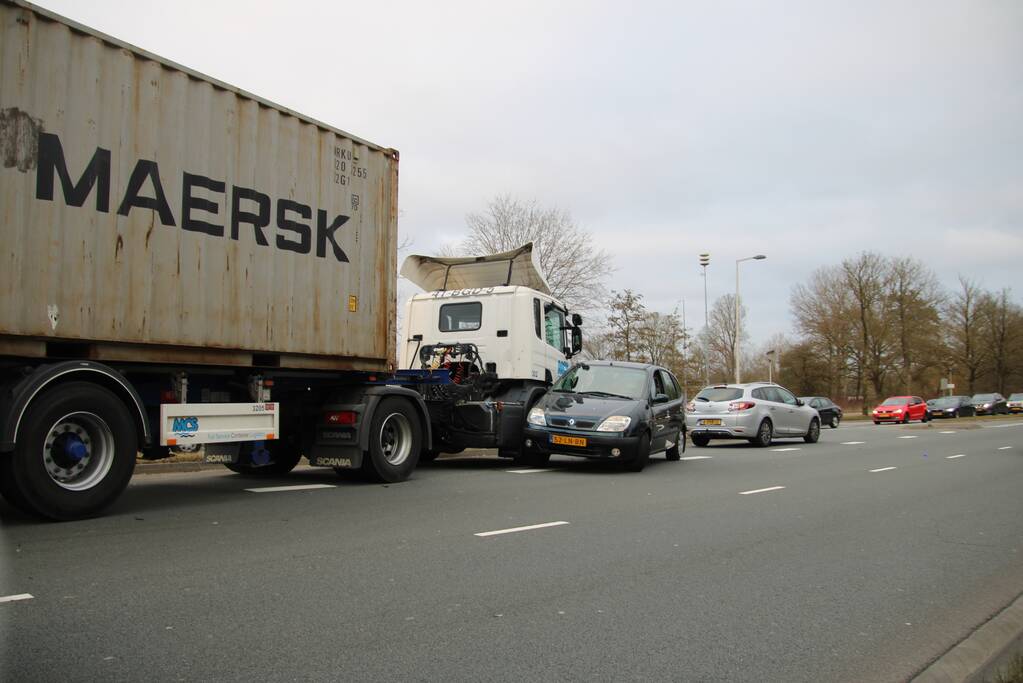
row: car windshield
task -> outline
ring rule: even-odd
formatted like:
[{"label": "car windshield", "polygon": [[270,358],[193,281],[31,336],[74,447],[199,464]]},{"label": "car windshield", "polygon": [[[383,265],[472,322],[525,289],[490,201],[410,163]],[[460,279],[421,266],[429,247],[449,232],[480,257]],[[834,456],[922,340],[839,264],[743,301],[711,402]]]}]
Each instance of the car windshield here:
[{"label": "car windshield", "polygon": [[995,400],[995,394],[976,394],[972,400],[976,402],[989,402]]},{"label": "car windshield", "polygon": [[703,401],[712,401],[716,402],[731,401],[738,399],[742,396],[742,390],[737,388],[721,387],[708,387],[699,392],[694,400]]},{"label": "car windshield", "polygon": [[609,365],[582,364],[574,367],[564,374],[553,386],[553,391],[563,393],[576,393],[636,399],[644,398],[647,392],[646,371],[642,369]]},{"label": "car windshield", "polygon": [[954,406],[958,405],[959,401],[958,397],[943,397],[928,401],[929,404],[936,407],[945,407]]},{"label": "car windshield", "polygon": [[901,405],[909,405],[909,397],[889,397],[882,402],[882,405],[888,405],[892,406]]},{"label": "car windshield", "polygon": [[1023,393],[1014,393],[1010,395],[1008,400],[1015,401],[1023,401]]}]

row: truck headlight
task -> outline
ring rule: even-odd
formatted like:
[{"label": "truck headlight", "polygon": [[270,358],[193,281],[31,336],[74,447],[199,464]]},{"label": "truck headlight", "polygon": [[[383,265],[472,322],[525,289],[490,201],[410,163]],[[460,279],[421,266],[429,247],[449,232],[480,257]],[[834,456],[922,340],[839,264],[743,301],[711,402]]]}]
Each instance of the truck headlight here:
[{"label": "truck headlight", "polygon": [[530,410],[527,419],[528,424],[542,426],[546,426],[545,410],[540,407],[535,407]]},{"label": "truck headlight", "polygon": [[597,432],[622,432],[626,430],[631,423],[631,418],[627,416],[611,416],[602,421],[597,428]]}]

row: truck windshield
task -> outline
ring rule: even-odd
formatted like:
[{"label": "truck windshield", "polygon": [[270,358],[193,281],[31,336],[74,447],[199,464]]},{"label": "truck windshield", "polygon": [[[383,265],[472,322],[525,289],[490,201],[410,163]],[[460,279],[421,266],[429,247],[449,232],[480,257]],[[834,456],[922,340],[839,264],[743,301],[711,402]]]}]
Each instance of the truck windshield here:
[{"label": "truck windshield", "polygon": [[643,369],[615,366],[582,364],[571,369],[554,384],[553,391],[564,393],[592,393],[618,396],[639,399],[646,397],[646,373]]}]

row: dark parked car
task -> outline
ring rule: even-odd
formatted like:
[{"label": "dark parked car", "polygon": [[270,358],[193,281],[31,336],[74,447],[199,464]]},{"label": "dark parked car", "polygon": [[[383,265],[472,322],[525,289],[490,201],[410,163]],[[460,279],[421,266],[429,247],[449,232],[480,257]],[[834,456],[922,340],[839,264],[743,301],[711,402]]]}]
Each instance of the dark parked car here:
[{"label": "dark parked car", "polygon": [[827,425],[832,428],[837,428],[843,416],[843,412],[841,408],[827,397],[800,397],[802,401],[811,407],[817,409],[820,416],[820,425]]},{"label": "dark parked car", "polygon": [[612,361],[587,361],[576,364],[564,373],[528,413],[524,444],[524,461],[536,465],[546,463],[552,453],[619,462],[630,471],[642,471],[652,453],[664,452],[667,460],[679,460],[685,436],[684,395],[675,377],[665,368],[647,364]]},{"label": "dark parked car", "polygon": [[977,415],[981,415],[988,414],[992,415],[997,414],[1007,414],[1009,412],[1006,399],[1001,395],[997,393],[986,393],[982,394],[976,394],[970,399],[975,408]]},{"label": "dark parked car", "polygon": [[928,412],[931,418],[953,418],[973,416],[977,413],[969,396],[948,396],[927,400],[927,406]]}]

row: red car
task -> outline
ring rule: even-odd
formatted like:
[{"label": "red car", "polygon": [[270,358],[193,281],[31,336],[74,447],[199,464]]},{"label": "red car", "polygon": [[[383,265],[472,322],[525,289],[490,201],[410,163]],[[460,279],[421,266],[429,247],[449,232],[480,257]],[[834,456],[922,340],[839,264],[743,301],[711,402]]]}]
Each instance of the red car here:
[{"label": "red car", "polygon": [[922,398],[915,396],[895,396],[886,399],[872,411],[872,417],[875,424],[879,424],[883,421],[890,421],[906,423],[912,420],[919,420],[924,423],[930,420],[926,404]]}]

